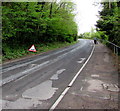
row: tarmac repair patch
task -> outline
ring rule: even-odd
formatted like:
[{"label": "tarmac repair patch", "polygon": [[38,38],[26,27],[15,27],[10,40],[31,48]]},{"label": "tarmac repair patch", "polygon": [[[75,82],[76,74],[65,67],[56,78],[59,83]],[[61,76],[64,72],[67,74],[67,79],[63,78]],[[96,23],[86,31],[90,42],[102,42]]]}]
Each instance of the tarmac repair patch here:
[{"label": "tarmac repair patch", "polygon": [[119,92],[120,90],[116,84],[102,84],[103,88],[109,91],[115,92]]}]

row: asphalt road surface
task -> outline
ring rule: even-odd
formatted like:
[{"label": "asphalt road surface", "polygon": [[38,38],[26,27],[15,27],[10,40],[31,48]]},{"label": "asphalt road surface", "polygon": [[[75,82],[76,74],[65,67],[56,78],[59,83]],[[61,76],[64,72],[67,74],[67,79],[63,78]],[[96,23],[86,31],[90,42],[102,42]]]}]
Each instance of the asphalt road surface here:
[{"label": "asphalt road surface", "polygon": [[92,50],[94,45],[92,40],[86,40],[80,39],[78,43],[74,45],[56,50],[52,51],[39,55],[38,55],[18,61],[10,63],[4,64],[2,70],[3,74],[2,75],[2,81],[0,82],[0,86],[2,89],[2,95],[1,102],[3,99],[3,108],[6,109],[48,109],[54,104],[57,99],[68,85],[73,78],[83,65],[91,53]]}]

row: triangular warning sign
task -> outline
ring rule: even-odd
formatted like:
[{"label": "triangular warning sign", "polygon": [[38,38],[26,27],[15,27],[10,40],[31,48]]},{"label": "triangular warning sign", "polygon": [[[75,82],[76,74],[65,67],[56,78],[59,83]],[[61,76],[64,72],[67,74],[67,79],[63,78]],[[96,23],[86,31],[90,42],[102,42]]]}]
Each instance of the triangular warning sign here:
[{"label": "triangular warning sign", "polygon": [[29,50],[29,51],[36,52],[35,46],[33,44],[30,49]]}]

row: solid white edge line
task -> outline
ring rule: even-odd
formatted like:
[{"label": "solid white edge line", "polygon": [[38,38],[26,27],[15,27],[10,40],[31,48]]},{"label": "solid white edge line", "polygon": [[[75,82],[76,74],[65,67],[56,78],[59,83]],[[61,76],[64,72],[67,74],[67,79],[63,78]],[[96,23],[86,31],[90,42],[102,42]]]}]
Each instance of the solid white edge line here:
[{"label": "solid white edge line", "polygon": [[70,87],[67,87],[62,93],[56,101],[49,110],[49,111],[53,111],[60,102],[65,95],[68,91]]},{"label": "solid white edge line", "polygon": [[95,48],[95,44],[92,50],[90,55],[86,61],[77,73],[69,84],[68,86],[62,93],[51,107],[50,107],[49,111],[53,111],[57,106],[65,95],[73,84],[78,76],[86,65],[92,56]]}]

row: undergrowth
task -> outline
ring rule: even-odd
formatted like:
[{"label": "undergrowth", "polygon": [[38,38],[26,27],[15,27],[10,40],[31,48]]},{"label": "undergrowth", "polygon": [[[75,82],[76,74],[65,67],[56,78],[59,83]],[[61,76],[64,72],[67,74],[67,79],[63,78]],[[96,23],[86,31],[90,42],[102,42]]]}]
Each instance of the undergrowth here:
[{"label": "undergrowth", "polygon": [[77,43],[75,42],[70,43],[66,42],[62,43],[63,42],[56,42],[52,43],[47,43],[43,44],[43,43],[38,44],[34,44],[35,46],[35,47],[37,51],[38,52],[31,52],[27,50],[33,45],[33,44],[25,45],[11,44],[13,45],[8,44],[10,45],[6,44],[2,44],[4,45],[2,46],[4,50],[5,54],[3,54],[2,59],[2,61],[3,63],[7,61],[23,57],[30,55],[34,55],[39,54],[43,52],[45,52],[59,48],[68,46]]}]

